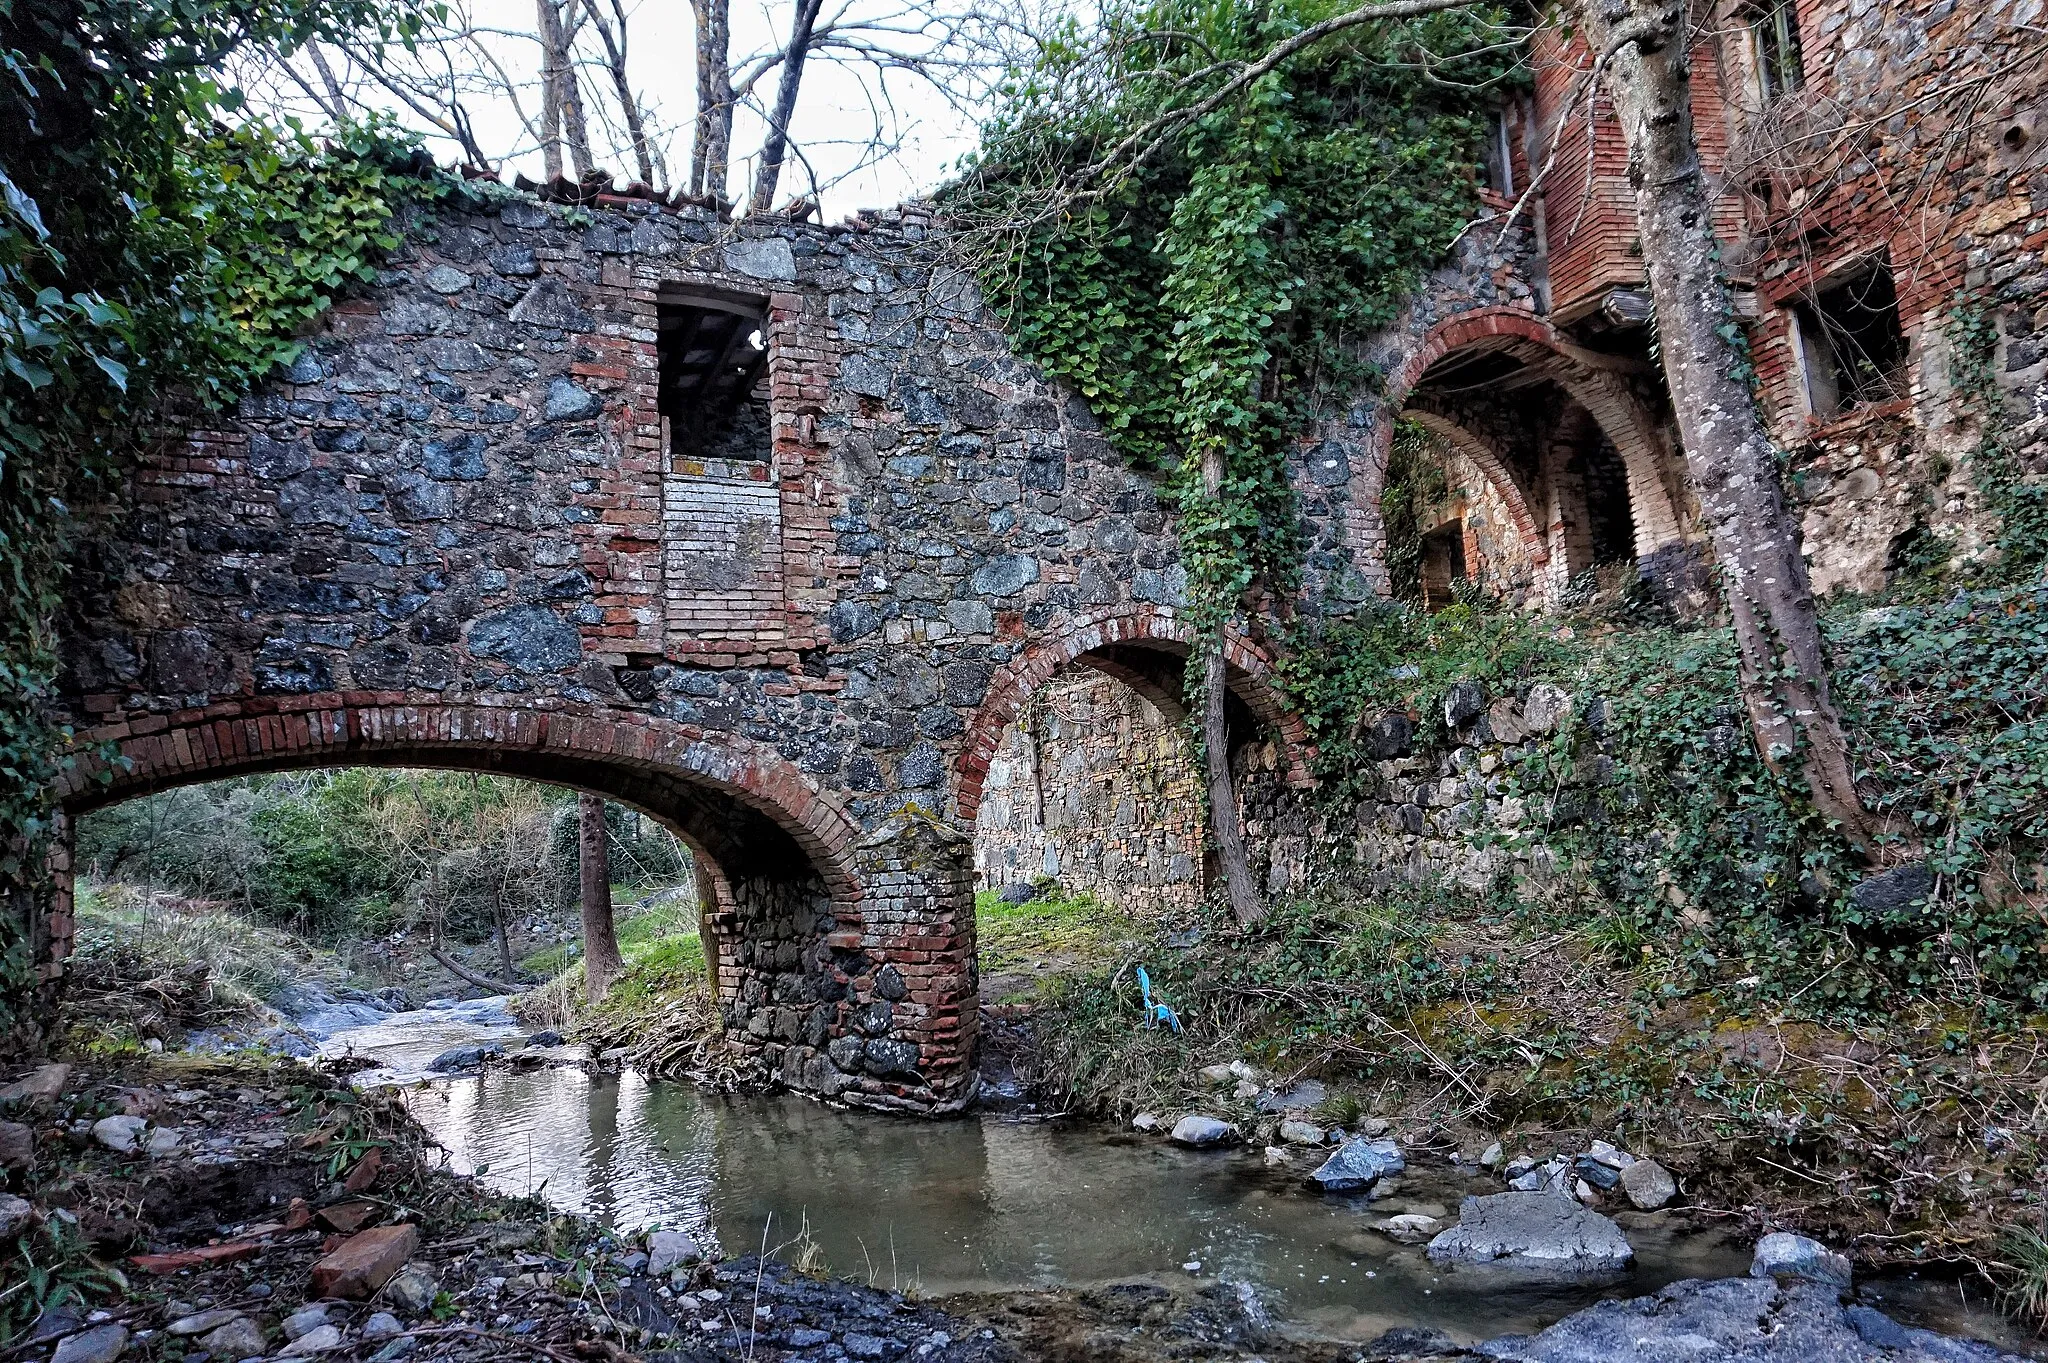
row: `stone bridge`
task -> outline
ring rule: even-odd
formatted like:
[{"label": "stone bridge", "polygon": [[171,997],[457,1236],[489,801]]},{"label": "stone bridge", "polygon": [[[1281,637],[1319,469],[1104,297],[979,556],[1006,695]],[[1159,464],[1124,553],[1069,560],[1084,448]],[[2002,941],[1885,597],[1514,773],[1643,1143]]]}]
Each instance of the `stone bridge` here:
[{"label": "stone bridge", "polygon": [[[336,306],[285,383],[248,399],[234,420],[163,441],[109,506],[80,554],[67,607],[65,703],[87,746],[64,791],[70,814],[188,782],[287,768],[371,764],[486,770],[598,792],[657,817],[701,854],[713,893],[706,919],[728,1033],[791,1087],[872,1106],[939,1112],[972,1100],[977,1007],[970,841],[990,755],[1032,689],[1069,666],[1097,667],[1171,708],[1191,642],[1172,520],[1149,479],[1124,467],[1085,408],[1013,354],[921,211],[904,209],[829,228],[763,217],[737,223],[621,198],[578,210],[513,198],[420,216],[375,287]],[[1311,534],[1310,591],[1354,600],[1380,587],[1372,421],[1350,412],[1300,449],[1297,473]],[[1234,744],[1250,786],[1304,783],[1301,729],[1267,683],[1271,655],[1258,638],[1228,637]],[[60,975],[72,923],[61,899],[45,918],[46,971]]]}]

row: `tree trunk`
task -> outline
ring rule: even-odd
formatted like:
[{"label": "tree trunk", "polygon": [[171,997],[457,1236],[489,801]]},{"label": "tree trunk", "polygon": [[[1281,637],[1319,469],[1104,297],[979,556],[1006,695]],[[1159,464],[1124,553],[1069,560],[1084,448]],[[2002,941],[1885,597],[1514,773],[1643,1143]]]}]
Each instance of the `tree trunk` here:
[{"label": "tree trunk", "polygon": [[771,210],[788,147],[788,126],[793,116],[800,88],[802,73],[816,19],[822,7],[822,0],[798,0],[788,44],[783,57],[782,70],[775,104],[770,114],[768,132],[763,144],[750,211],[764,213]]},{"label": "tree trunk", "polygon": [[[1250,870],[1230,769],[1227,724],[1227,667],[1220,625],[1216,637],[1202,650],[1203,682],[1202,728],[1211,832],[1216,844],[1232,912],[1240,926],[1249,926],[1264,916],[1264,905]],[[1201,468],[1205,492],[1212,500],[1221,496],[1224,479],[1224,450],[1212,441],[1203,451]]]},{"label": "tree trunk", "polygon": [[587,997],[592,1004],[600,1002],[623,968],[615,932],[611,894],[604,800],[596,795],[579,795],[579,846],[580,896]]},{"label": "tree trunk", "polygon": [[545,179],[551,180],[562,177],[564,167],[562,133],[563,92],[568,72],[568,53],[555,0],[537,0],[537,35],[542,49],[540,111],[541,131],[540,140]]},{"label": "tree trunk", "polygon": [[691,0],[696,32],[696,82],[697,104],[690,175],[690,191],[693,196],[711,195],[723,201],[727,189],[734,101],[729,62],[730,33],[728,0]]},{"label": "tree trunk", "polygon": [[1824,644],[1795,522],[1785,507],[1774,447],[1755,396],[1743,378],[1747,368],[1713,230],[1712,207],[1694,133],[1689,93],[1689,33],[1685,6],[1666,0],[1629,0],[1625,8],[1587,1],[1578,8],[1595,50],[1611,54],[1607,78],[1628,147],[1642,249],[1655,305],[1659,346],[1693,484],[1698,492],[1737,636],[1744,694],[1756,742],[1773,771],[1794,757],[1817,808],[1867,860],[1872,855],[1875,830],[1854,783],[1848,741],[1830,693]]}]

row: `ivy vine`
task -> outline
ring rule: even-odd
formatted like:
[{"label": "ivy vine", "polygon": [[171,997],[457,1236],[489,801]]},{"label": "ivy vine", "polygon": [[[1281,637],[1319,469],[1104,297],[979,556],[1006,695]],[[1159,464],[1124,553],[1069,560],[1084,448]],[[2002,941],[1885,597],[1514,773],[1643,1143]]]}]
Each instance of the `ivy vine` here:
[{"label": "ivy vine", "polygon": [[418,152],[382,125],[348,129],[319,146],[297,128],[229,122],[243,111],[240,95],[217,78],[222,62],[246,44],[290,49],[320,34],[403,40],[418,27],[414,8],[349,0],[8,0],[0,15],[0,279],[0,851],[0,1041],[28,1040],[38,907],[44,900],[54,784],[76,754],[52,712],[58,664],[52,631],[77,504],[96,499],[170,407],[219,409],[296,355],[296,335],[349,282],[371,278],[398,202],[429,189]]},{"label": "ivy vine", "polygon": [[[1287,600],[1299,585],[1300,532],[1288,461],[1296,446],[1372,377],[1360,342],[1392,321],[1477,210],[1476,161],[1496,88],[1513,77],[1512,52],[1486,41],[1504,15],[1480,7],[1358,29],[1299,53],[1211,112],[1185,116],[1245,65],[1340,8],[1327,0],[1287,0],[1253,7],[1224,0],[1158,0],[1107,6],[1094,33],[1072,32],[1015,79],[976,164],[949,202],[968,228],[984,290],[1021,351],[1087,399],[1116,447],[1134,465],[1159,472],[1176,512],[1194,622],[1212,632],[1251,602]],[[1199,472],[1203,453],[1222,453],[1224,484],[1212,497]],[[1137,161],[1096,172],[1136,135]]]}]

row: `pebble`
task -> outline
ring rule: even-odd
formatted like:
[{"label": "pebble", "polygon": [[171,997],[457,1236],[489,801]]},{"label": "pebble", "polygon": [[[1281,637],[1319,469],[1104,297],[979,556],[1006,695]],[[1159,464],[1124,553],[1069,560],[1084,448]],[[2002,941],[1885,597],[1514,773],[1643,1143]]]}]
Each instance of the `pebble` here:
[{"label": "pebble", "polygon": [[1155,1132],[1163,1125],[1161,1118],[1156,1114],[1149,1112],[1141,1112],[1133,1120],[1132,1125],[1134,1129],[1144,1132]]},{"label": "pebble", "polygon": [[217,1308],[183,1316],[171,1322],[166,1328],[168,1333],[174,1336],[184,1336],[208,1333],[241,1316],[241,1312],[226,1308]]},{"label": "pebble", "polygon": [[1284,1143],[1312,1146],[1320,1146],[1325,1142],[1326,1134],[1323,1128],[1314,1124],[1295,1120],[1281,1122],[1277,1132]]},{"label": "pebble", "polygon": [[372,1314],[361,1328],[361,1335],[363,1339],[374,1342],[393,1338],[403,1333],[405,1326],[399,1318],[391,1313],[381,1311]]},{"label": "pebble", "polygon": [[330,1307],[324,1303],[314,1303],[305,1306],[288,1316],[282,1323],[282,1328],[288,1339],[296,1340],[329,1323]]},{"label": "pebble", "polygon": [[216,1359],[238,1360],[260,1356],[266,1352],[266,1342],[263,1331],[253,1319],[237,1313],[233,1318],[200,1338],[198,1344]]},{"label": "pebble", "polygon": [[111,1363],[126,1349],[130,1338],[129,1331],[121,1324],[104,1324],[67,1337],[59,1342],[51,1358],[51,1363]]},{"label": "pebble", "polygon": [[32,1205],[20,1196],[0,1192],[0,1237],[10,1237],[27,1224],[34,1214]]},{"label": "pebble", "polygon": [[409,1315],[418,1315],[432,1305],[438,1289],[437,1281],[426,1268],[416,1266],[406,1268],[384,1285],[383,1292],[385,1299]]},{"label": "pebble", "polygon": [[344,1341],[342,1330],[337,1326],[329,1324],[320,1326],[298,1337],[279,1352],[279,1356],[301,1356],[340,1347]]}]

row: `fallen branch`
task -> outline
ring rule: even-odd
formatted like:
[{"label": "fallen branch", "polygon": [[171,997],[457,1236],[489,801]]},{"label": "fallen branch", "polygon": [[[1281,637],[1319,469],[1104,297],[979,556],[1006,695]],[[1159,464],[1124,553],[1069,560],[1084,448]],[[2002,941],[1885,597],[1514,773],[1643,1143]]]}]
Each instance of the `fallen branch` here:
[{"label": "fallen branch", "polygon": [[468,968],[460,963],[437,946],[429,949],[429,954],[440,965],[466,982],[477,987],[508,994],[521,992],[525,986],[521,983],[506,984],[492,979]]}]

